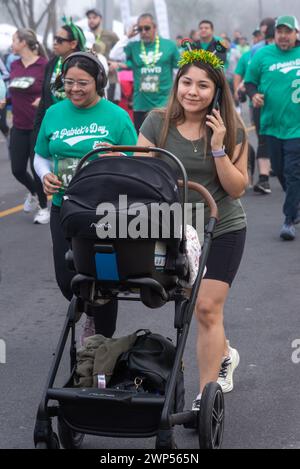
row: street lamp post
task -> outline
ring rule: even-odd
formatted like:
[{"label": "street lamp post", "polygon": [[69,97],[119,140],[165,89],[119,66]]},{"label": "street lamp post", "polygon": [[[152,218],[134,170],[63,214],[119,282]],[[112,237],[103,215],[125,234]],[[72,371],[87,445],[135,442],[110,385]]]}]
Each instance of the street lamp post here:
[{"label": "street lamp post", "polygon": [[100,10],[103,16],[103,24],[106,29],[111,30],[112,30],[114,11],[114,1],[112,0],[96,0],[96,8]]},{"label": "street lamp post", "polygon": [[263,18],[263,5],[262,0],[258,0],[258,4],[259,16],[259,20],[260,22]]}]

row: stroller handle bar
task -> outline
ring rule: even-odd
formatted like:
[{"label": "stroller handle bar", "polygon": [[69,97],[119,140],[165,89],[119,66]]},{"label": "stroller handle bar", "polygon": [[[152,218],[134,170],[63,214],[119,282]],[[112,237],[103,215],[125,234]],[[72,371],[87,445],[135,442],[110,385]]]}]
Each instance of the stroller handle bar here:
[{"label": "stroller handle bar", "polygon": [[[210,218],[214,218],[214,219],[218,220],[218,210],[217,205],[214,199],[208,190],[203,186],[198,183],[190,181],[188,181],[188,189],[199,193],[205,201],[207,204],[210,210]],[[179,180],[179,187],[183,187],[184,183],[182,180]]]}]

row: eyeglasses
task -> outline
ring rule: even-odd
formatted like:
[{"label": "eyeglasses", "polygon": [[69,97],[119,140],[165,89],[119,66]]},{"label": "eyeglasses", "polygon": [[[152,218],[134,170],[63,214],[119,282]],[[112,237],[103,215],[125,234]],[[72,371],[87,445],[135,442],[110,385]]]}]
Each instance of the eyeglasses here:
[{"label": "eyeglasses", "polygon": [[137,28],[138,32],[140,33],[144,31],[146,31],[146,32],[150,31],[152,27],[148,25],[144,26],[141,26]]},{"label": "eyeglasses", "polygon": [[63,44],[65,42],[72,42],[72,40],[58,36],[54,36],[54,42],[56,42],[58,44]]},{"label": "eyeglasses", "polygon": [[76,80],[65,78],[63,78],[62,81],[66,89],[72,89],[75,85],[75,84],[77,85],[79,89],[84,89],[90,84],[94,81],[92,80]]}]

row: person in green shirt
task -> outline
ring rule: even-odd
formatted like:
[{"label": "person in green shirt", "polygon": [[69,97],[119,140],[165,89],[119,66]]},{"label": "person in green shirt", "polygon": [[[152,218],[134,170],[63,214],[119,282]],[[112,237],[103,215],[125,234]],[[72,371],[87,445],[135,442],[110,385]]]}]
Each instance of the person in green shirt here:
[{"label": "person in green shirt", "polygon": [[[214,53],[219,43],[222,42],[222,38],[214,34],[214,24],[209,20],[203,19],[199,24],[198,28],[199,28],[198,32],[199,40],[195,42],[197,48],[209,51]],[[218,52],[218,55],[225,64],[226,60],[227,51]]]},{"label": "person in green shirt", "polygon": [[297,19],[293,16],[282,16],[277,19],[275,27],[275,43],[258,51],[253,58],[246,74],[245,81],[248,95],[252,98],[253,106],[261,109],[260,133],[267,136],[268,145],[273,169],[281,184],[286,194],[283,210],[285,216],[285,220],[279,235],[284,240],[294,240],[296,235],[295,225],[299,220],[300,188],[300,113],[299,109],[300,97],[300,44],[297,38],[299,29]]},{"label": "person in green shirt", "polygon": [[[187,172],[188,180],[203,184],[215,199],[219,210],[219,217],[207,263],[207,272],[201,284],[195,312],[198,323],[198,335],[197,352],[200,374],[200,393],[195,399],[192,409],[197,412],[200,407],[201,394],[207,383],[218,380],[224,392],[230,392],[233,388],[232,375],[239,362],[239,355],[236,349],[231,348],[226,340],[223,322],[223,311],[230,287],[235,277],[242,257],[246,234],[246,217],[239,198],[244,193],[248,183],[247,162],[247,145],[245,129],[234,107],[233,99],[223,71],[223,62],[210,52],[199,50],[192,50],[184,53],[180,62],[180,69],[177,75],[167,108],[162,111],[153,111],[146,119],[141,129],[138,145],[164,148],[173,153],[181,160]],[[218,108],[211,108],[218,88],[222,91]],[[201,201],[199,195],[193,192],[189,196],[189,202],[195,204]],[[208,221],[209,209],[205,210],[205,225]],[[203,238],[203,233],[198,232],[199,238]]]},{"label": "person in green shirt", "polygon": [[[157,26],[151,14],[145,13],[139,17],[136,25],[131,28],[126,38],[120,41],[110,53],[110,59],[118,61],[126,61],[126,66],[133,70],[134,78],[134,94],[133,99],[134,121],[137,131],[139,130],[148,112],[155,108],[159,108],[166,105],[173,83],[173,72],[177,67],[180,56],[177,46],[173,41],[160,37],[157,30]],[[127,41],[137,35],[140,34],[140,40],[132,42]]]},{"label": "person in green shirt", "polygon": [[[68,271],[65,261],[65,255],[69,248],[60,223],[60,209],[64,193],[74,174],[80,159],[99,145],[120,145],[131,146],[136,144],[137,136],[133,125],[127,112],[103,98],[107,79],[103,66],[96,57],[89,53],[79,52],[69,56],[63,64],[62,77],[56,84],[59,89],[63,81],[67,98],[48,109],[41,126],[36,145],[35,166],[37,172],[43,183],[45,194],[53,196],[50,225],[53,243],[53,250],[56,278],[62,293],[68,300],[72,300],[71,281],[74,274]],[[117,302],[113,301],[88,313],[90,317],[85,331],[93,335],[93,331],[86,331],[93,325],[92,316],[94,316],[97,333],[110,337],[114,334],[117,314]]]}]

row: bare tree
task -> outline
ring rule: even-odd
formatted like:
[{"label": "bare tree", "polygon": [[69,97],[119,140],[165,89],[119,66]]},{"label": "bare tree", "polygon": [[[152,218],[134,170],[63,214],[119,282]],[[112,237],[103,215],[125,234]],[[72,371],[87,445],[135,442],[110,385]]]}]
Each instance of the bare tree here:
[{"label": "bare tree", "polygon": [[4,6],[16,28],[30,28],[37,32],[41,26],[44,26],[43,42],[46,45],[48,35],[50,31],[54,31],[56,28],[56,16],[57,0],[44,0],[44,2],[32,0],[0,0],[0,5]]}]

